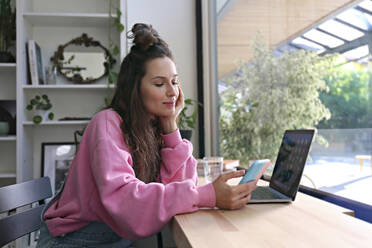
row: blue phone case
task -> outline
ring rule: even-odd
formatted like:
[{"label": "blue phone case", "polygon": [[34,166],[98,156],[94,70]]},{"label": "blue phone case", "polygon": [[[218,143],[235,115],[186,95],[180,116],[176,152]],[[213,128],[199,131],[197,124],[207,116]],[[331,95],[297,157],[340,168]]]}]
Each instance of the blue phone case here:
[{"label": "blue phone case", "polygon": [[245,173],[245,174],[242,179],[239,183],[240,184],[246,183],[251,181],[255,180],[257,176],[264,167],[267,161],[265,160],[257,160],[252,163],[252,164],[247,170]]}]

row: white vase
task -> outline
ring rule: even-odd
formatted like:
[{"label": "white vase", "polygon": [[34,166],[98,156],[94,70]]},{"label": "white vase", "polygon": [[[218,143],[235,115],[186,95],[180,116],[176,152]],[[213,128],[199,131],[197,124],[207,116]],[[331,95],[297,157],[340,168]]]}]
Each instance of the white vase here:
[{"label": "white vase", "polygon": [[9,125],[7,121],[0,121],[0,136],[4,136],[8,135],[9,131]]},{"label": "white vase", "polygon": [[52,110],[42,110],[38,109],[40,110],[35,110],[34,112],[34,116],[38,115],[42,118],[41,123],[44,122],[49,121],[49,120],[48,116],[51,111]]}]

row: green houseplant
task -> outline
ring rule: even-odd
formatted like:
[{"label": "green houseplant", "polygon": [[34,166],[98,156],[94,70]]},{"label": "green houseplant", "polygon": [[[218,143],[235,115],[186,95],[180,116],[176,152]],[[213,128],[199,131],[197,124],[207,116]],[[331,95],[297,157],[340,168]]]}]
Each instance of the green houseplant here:
[{"label": "green houseplant", "polygon": [[197,117],[198,113],[198,109],[196,106],[192,111],[191,106],[192,108],[194,104],[198,104],[198,102],[189,98],[184,100],[184,107],[178,117],[178,126],[180,130],[181,134],[182,137],[187,139],[190,140],[192,135],[192,129],[194,129],[196,125]]},{"label": "green houseplant", "polygon": [[16,20],[15,22],[16,15],[15,10],[12,10],[10,0],[0,0],[0,63],[2,62],[4,63],[15,62],[14,56],[9,52],[9,49],[13,44],[16,37]]},{"label": "green houseplant", "polygon": [[[320,92],[328,90],[324,79],[328,72],[333,66],[335,61],[335,56],[319,56],[314,52],[299,50],[295,52],[285,53],[280,56],[273,54],[265,43],[258,39],[253,43],[253,59],[248,62],[241,62],[237,72],[224,79],[227,90],[221,93],[220,138],[221,156],[239,159],[242,165],[248,165],[249,161],[264,158],[275,159],[285,129],[303,129],[314,128],[321,120],[330,118],[330,111],[324,106],[319,97]],[[321,138],[317,137],[321,143]]]},{"label": "green houseplant", "polygon": [[53,120],[54,116],[54,113],[49,110],[53,107],[47,95],[43,94],[42,96],[38,95],[31,99],[29,104],[26,107],[27,110],[30,111],[34,110],[34,116],[32,117],[32,121],[36,124],[38,124],[45,120]]},{"label": "green houseplant", "polygon": [[[111,28],[115,28],[113,29],[119,34],[123,32],[125,28],[123,24],[120,21],[122,14],[119,8],[115,8],[116,12],[116,16],[113,15],[112,10],[112,6],[113,4],[111,0],[109,2],[109,24],[110,28],[108,30],[109,50],[113,58],[118,57],[120,53],[120,49],[118,45],[114,43],[112,36],[112,32]],[[111,86],[115,84],[117,80],[118,76],[118,73],[113,70],[111,65],[107,67],[108,73],[107,90],[107,94],[104,100],[105,107],[109,106],[111,102],[112,98],[112,93]]]}]

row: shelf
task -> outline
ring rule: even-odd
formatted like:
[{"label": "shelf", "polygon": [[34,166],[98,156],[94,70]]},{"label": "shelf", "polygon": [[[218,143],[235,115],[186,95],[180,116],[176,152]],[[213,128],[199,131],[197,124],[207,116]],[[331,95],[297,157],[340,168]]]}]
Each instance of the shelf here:
[{"label": "shelf", "polygon": [[0,178],[16,178],[16,173],[1,173],[0,171]]},{"label": "shelf", "polygon": [[[113,0],[110,6],[109,1],[93,0],[62,1],[58,0],[10,0],[16,8],[17,44],[12,51],[17,59],[16,63],[0,63],[0,101],[11,98],[16,100],[16,105],[8,110],[13,116],[17,113],[17,135],[9,136],[0,136],[0,155],[7,155],[0,163],[0,186],[27,180],[40,172],[42,142],[71,140],[74,131],[80,130],[89,124],[89,119],[97,111],[101,109],[104,103],[104,98],[112,95],[116,88],[116,84],[108,85],[107,75],[89,84],[77,84],[65,78],[58,72],[55,84],[29,84],[26,41],[33,39],[37,41],[41,48],[44,67],[52,62],[49,59],[60,45],[84,33],[88,33],[92,37],[108,47],[110,38],[121,47],[120,55],[115,56],[118,62],[125,54],[127,49],[126,38],[126,32],[118,33],[115,26],[111,26],[118,17],[117,9],[123,14],[120,19],[124,25],[127,21],[126,11],[126,1],[120,0]],[[36,125],[32,120],[35,113],[25,110],[26,106],[33,97],[44,94],[48,95],[53,104],[54,120],[47,120]],[[117,63],[113,69],[117,70],[121,66]],[[23,242],[19,242],[16,247],[23,247]],[[113,33],[109,39],[109,28]],[[110,16],[110,8],[113,12]]]},{"label": "shelf", "polygon": [[0,68],[16,68],[16,63],[0,63]]},{"label": "shelf", "polygon": [[[88,13],[43,13],[27,12],[23,14],[25,19],[29,21],[33,25],[51,27],[51,26],[64,27],[102,27],[107,28],[109,24],[109,13],[98,13],[94,14]],[[117,15],[112,15],[113,19]]]},{"label": "shelf", "polygon": [[[67,89],[107,89],[107,85],[105,84],[98,84],[80,85],[67,84],[61,85],[63,84],[59,85],[58,84],[56,85],[36,85],[38,86],[32,85],[27,85],[21,86],[25,89]],[[109,88],[115,88],[115,85],[110,85]]]},{"label": "shelf", "polygon": [[0,142],[3,141],[16,141],[16,136],[14,135],[9,135],[7,136],[0,136]]},{"label": "shelf", "polygon": [[89,121],[88,120],[85,120],[81,121],[49,121],[43,122],[39,124],[36,124],[31,121],[27,121],[23,122],[23,125],[28,126],[58,126],[79,125],[84,125],[89,123]]},{"label": "shelf", "polygon": [[11,71],[16,69],[16,63],[0,63],[0,72],[5,71]]}]

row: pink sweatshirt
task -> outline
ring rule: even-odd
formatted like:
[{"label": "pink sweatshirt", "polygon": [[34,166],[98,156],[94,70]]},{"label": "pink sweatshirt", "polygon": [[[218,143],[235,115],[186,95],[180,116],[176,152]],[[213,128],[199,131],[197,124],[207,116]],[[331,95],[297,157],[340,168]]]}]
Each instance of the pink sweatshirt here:
[{"label": "pink sweatshirt", "polygon": [[124,141],[120,125],[122,121],[121,117],[113,110],[104,110],[95,115],[87,127],[79,147],[79,151],[72,162],[67,181],[60,199],[53,204],[46,212],[43,217],[52,236],[58,236],[79,229],[93,221],[105,222],[120,236],[129,240],[134,240],[154,234],[161,230],[174,215],[181,213],[197,211],[199,207],[215,207],[215,192],[212,184],[207,184],[203,186],[197,186],[196,161],[192,155],[192,144],[186,140],[182,140],[178,130],[170,134],[162,136],[165,144],[161,152],[162,159],[161,172],[161,183],[145,183],[136,178],[134,171],[132,167],[133,163],[131,155]]}]

